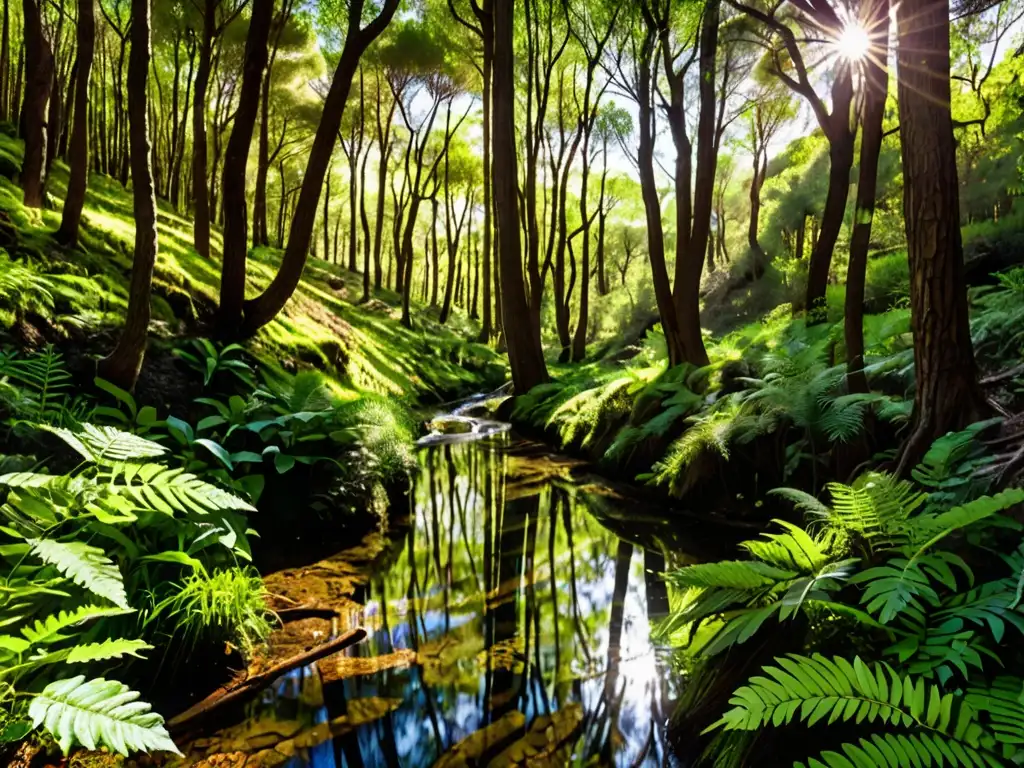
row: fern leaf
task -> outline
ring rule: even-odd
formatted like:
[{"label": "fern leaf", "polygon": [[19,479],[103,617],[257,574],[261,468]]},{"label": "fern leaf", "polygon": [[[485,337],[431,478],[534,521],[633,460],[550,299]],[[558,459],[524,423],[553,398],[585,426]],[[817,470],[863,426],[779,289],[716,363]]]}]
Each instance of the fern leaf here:
[{"label": "fern leaf", "polygon": [[797,510],[811,516],[824,518],[831,514],[828,506],[812,495],[800,490],[792,488],[777,488],[769,491],[769,494],[779,496],[791,502]]},{"label": "fern leaf", "polygon": [[784,570],[765,563],[753,561],[721,561],[687,566],[669,574],[667,580],[673,585],[683,587],[705,587],[747,589],[756,589],[774,585],[780,582],[794,578],[800,574],[796,571]]},{"label": "fern leaf", "polygon": [[812,725],[827,718],[828,724],[852,721],[885,724],[907,728],[917,727],[951,736],[966,745],[978,747],[984,735],[970,707],[957,708],[953,693],[943,693],[939,687],[908,675],[901,677],[887,664],[867,664],[857,657],[851,662],[841,657],[827,658],[817,653],[810,657],[789,654],[762,668],[762,674],[751,678],[746,685],[735,691],[722,718],[707,729],[755,730],[770,724],[778,726],[798,721]]},{"label": "fern leaf", "polygon": [[976,711],[985,715],[989,727],[998,741],[1012,750],[1024,747],[1024,681],[1014,677],[1005,676],[997,678],[988,688],[978,686],[968,689],[965,702]]},{"label": "fern leaf", "polygon": [[0,476],[0,485],[15,488],[44,488],[59,484],[65,481],[65,477],[45,474],[26,472],[17,472]]},{"label": "fern leaf", "polygon": [[62,630],[80,624],[89,619],[121,615],[132,612],[130,610],[92,605],[83,605],[71,611],[64,610],[35,621],[33,625],[21,629],[21,634],[34,645],[47,644],[67,639],[67,636],[61,634]]},{"label": "fern leaf", "polygon": [[788,522],[776,519],[772,521],[787,531],[781,534],[764,534],[762,539],[744,542],[740,545],[757,558],[777,568],[802,572],[812,572],[818,570],[827,562],[828,556],[820,544],[807,534],[805,530]]},{"label": "fern leaf", "polygon": [[120,682],[101,678],[86,681],[83,675],[50,683],[32,702],[29,708],[29,715],[35,727],[44,726],[56,739],[65,755],[75,743],[92,750],[100,746],[106,746],[126,756],[133,751],[167,751],[180,754],[167,732],[159,715],[150,711],[149,704],[138,701],[139,695]]},{"label": "fern leaf", "polygon": [[145,658],[138,654],[142,651],[154,648],[143,640],[118,638],[116,639],[108,639],[98,643],[82,644],[71,648],[66,659],[66,663],[80,663],[113,659],[129,655],[140,659]]},{"label": "fern leaf", "polygon": [[32,553],[55,567],[73,581],[88,590],[111,601],[120,608],[129,609],[123,581],[118,566],[105,556],[103,550],[80,542],[63,542],[41,539],[26,539],[32,548]]},{"label": "fern leaf", "polygon": [[[989,760],[986,755],[971,747],[933,733],[873,734],[870,738],[862,738],[856,743],[843,744],[840,748],[842,752],[826,751],[817,757],[809,759],[805,768],[905,768],[909,766],[921,766],[925,768],[949,766],[953,768],[987,768],[998,764]],[[804,763],[798,762],[793,768],[804,768]]]},{"label": "fern leaf", "polygon": [[167,451],[165,447],[141,437],[109,426],[100,426],[86,423],[74,431],[58,427],[42,426],[42,428],[58,436],[70,447],[88,461],[107,464],[160,456],[164,455]]},{"label": "fern leaf", "polygon": [[124,465],[114,473],[114,477],[122,479],[125,484],[109,485],[113,492],[126,496],[144,509],[150,509],[169,515],[177,513],[204,516],[212,512],[230,510],[256,511],[255,507],[241,499],[180,469],[171,469],[159,464]]}]

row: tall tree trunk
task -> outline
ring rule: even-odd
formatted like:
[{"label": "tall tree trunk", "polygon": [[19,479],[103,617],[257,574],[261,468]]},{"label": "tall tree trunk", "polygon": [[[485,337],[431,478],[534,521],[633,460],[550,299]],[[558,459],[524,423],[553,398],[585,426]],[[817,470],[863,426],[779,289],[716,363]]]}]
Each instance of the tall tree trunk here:
[{"label": "tall tree trunk", "polygon": [[831,143],[829,152],[830,162],[828,191],[820,225],[810,258],[805,305],[811,322],[823,320],[825,315],[825,297],[833,251],[843,223],[849,189],[849,182],[854,150],[852,132],[847,131],[847,136],[835,140]]},{"label": "tall tree trunk", "polygon": [[844,334],[847,358],[847,388],[849,392],[868,393],[868,383],[863,370],[864,362],[863,305],[864,300],[867,259],[876,196],[878,164],[882,140],[884,111],[888,85],[888,72],[889,0],[871,0],[864,10],[869,12],[862,22],[870,37],[869,53],[863,60],[864,85],[860,163],[854,224],[850,245],[844,316]]},{"label": "tall tree trunk", "polygon": [[324,225],[324,260],[330,263],[331,249],[329,246],[329,210],[331,194],[331,174],[333,167],[333,163],[330,163],[326,176],[323,213]]},{"label": "tall tree trunk", "polygon": [[251,335],[272,320],[288,301],[298,284],[304,268],[317,213],[319,197],[353,79],[363,52],[384,30],[395,13],[399,0],[386,0],[377,17],[364,28],[359,28],[364,0],[350,0],[348,26],[345,42],[310,152],[299,195],[297,212],[292,220],[288,242],[278,273],[268,287],[260,296],[246,302],[243,333]]},{"label": "tall tree trunk", "polygon": [[229,337],[236,335],[241,325],[245,290],[248,234],[246,190],[246,171],[254,128],[259,108],[261,84],[268,57],[268,41],[275,0],[252,0],[252,9],[244,56],[241,91],[231,134],[226,151],[223,178],[224,231],[223,236],[223,263],[221,280],[219,325],[223,335]]},{"label": "tall tree trunk", "polygon": [[377,136],[380,149],[378,156],[377,199],[374,237],[373,244],[374,279],[374,288],[380,291],[382,282],[382,271],[381,256],[383,244],[383,232],[386,196],[384,192],[387,180],[387,164],[392,151],[391,138],[392,123],[397,102],[393,100],[386,118],[382,118],[380,74],[378,67],[376,82],[376,108]]},{"label": "tall tree trunk", "polygon": [[437,242],[438,202],[436,195],[432,203],[432,212],[431,245],[432,249],[431,270],[430,307],[436,307],[438,303],[439,289],[439,250]]},{"label": "tall tree trunk", "polygon": [[901,474],[913,467],[936,438],[961,428],[987,414],[986,403],[979,386],[969,327],[967,298],[963,272],[955,143],[950,108],[949,0],[905,0],[897,5],[898,45],[898,89],[904,180],[904,207],[910,271],[911,324],[914,340],[916,394],[911,432],[900,461]]},{"label": "tall tree trunk", "polygon": [[88,111],[90,77],[94,55],[95,33],[94,0],[78,0],[77,42],[78,52],[78,74],[75,84],[73,126],[70,144],[70,172],[61,225],[57,234],[58,241],[72,245],[77,243],[81,216],[88,182],[89,162]]},{"label": "tall tree trunk", "polygon": [[481,23],[483,34],[483,84],[482,103],[483,115],[482,121],[483,143],[483,196],[484,216],[482,240],[482,279],[483,283],[482,298],[483,305],[481,330],[477,340],[481,343],[488,343],[493,332],[492,309],[492,234],[493,230],[492,215],[493,211],[492,194],[492,123],[493,105],[492,88],[494,64],[494,52],[493,29],[489,15],[492,0],[483,0],[484,14],[488,15]]},{"label": "tall tree trunk", "polygon": [[172,174],[170,200],[176,210],[181,210],[182,165],[184,160],[186,141],[186,128],[184,115],[188,115],[191,103],[194,68],[197,47],[194,41],[186,44],[189,56],[189,65],[181,124],[177,147],[175,151],[175,159]]},{"label": "tall tree trunk", "polygon": [[662,226],[660,201],[654,169],[654,123],[655,117],[652,99],[652,62],[655,40],[654,32],[648,28],[642,45],[639,65],[639,121],[638,166],[648,232],[648,248],[655,296],[666,342],[670,367],[678,365],[687,359],[681,338],[665,256],[664,234]]},{"label": "tall tree trunk", "polygon": [[749,192],[750,210],[747,239],[752,261],[751,272],[754,279],[758,279],[763,275],[767,265],[767,256],[759,242],[759,222],[761,203],[761,191],[766,177],[767,163],[767,148],[758,144],[754,153],[752,175]]},{"label": "tall tree trunk", "polygon": [[201,38],[199,46],[199,63],[196,76],[193,109],[193,148],[192,179],[194,230],[194,247],[197,253],[204,258],[210,258],[210,208],[208,182],[208,146],[206,124],[207,93],[212,67],[213,43],[216,31],[216,0],[205,0],[203,8],[203,20]]},{"label": "tall tree trunk", "polygon": [[3,9],[2,32],[0,32],[0,120],[10,120],[11,114],[9,97],[10,89],[10,0],[3,0]]},{"label": "tall tree trunk", "polygon": [[147,81],[150,64],[150,0],[132,0],[131,50],[128,77],[128,101],[135,238],[134,257],[126,322],[119,341],[113,352],[98,364],[99,375],[126,390],[131,390],[135,384],[144,358],[150,315],[150,298],[153,272],[157,254],[156,202],[152,176],[149,138],[148,134]]},{"label": "tall tree trunk", "polygon": [[54,59],[43,29],[39,0],[23,0],[23,9],[25,68],[28,74],[22,111],[23,136],[25,143],[21,180],[24,192],[23,205],[32,208],[42,208],[45,198],[45,182],[48,129],[48,106],[53,79]]},{"label": "tall tree trunk", "polygon": [[370,297],[371,275],[371,253],[372,247],[366,201],[366,168],[370,153],[368,145],[361,161],[359,182],[360,186],[359,199],[359,212],[363,236],[363,301],[368,301]]},{"label": "tall tree trunk", "polygon": [[493,178],[499,237],[499,269],[502,291],[503,325],[516,394],[523,395],[535,386],[549,380],[538,330],[532,322],[523,322],[530,315],[523,278],[517,193],[518,177],[516,151],[515,122],[514,47],[514,0],[493,0],[494,67],[493,78]]}]

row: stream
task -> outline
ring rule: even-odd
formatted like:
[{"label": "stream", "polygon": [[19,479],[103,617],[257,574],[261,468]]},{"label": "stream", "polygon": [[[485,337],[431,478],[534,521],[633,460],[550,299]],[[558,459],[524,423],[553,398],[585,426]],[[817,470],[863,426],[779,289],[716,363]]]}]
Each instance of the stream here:
[{"label": "stream", "polygon": [[[305,586],[305,591],[330,602],[335,578],[352,582],[351,595],[337,600],[338,613],[330,632],[363,625],[370,635],[359,645],[285,676],[220,731],[191,742],[190,764],[328,768],[460,766],[673,766],[667,728],[676,695],[669,651],[653,640],[651,626],[668,612],[665,551],[676,564],[695,559],[685,554],[686,531],[668,525],[662,515],[587,474],[581,463],[553,455],[541,445],[517,438],[506,426],[455,412],[420,443],[407,520],[396,522],[388,535],[291,574],[306,579],[321,573],[327,586]],[[271,574],[267,588],[288,592]]]}]

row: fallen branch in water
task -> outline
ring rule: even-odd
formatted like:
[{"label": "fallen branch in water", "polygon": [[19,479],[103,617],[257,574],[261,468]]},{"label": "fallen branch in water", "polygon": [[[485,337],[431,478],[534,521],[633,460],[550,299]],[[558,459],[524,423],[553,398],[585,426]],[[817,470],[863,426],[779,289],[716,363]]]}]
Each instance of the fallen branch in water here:
[{"label": "fallen branch in water", "polygon": [[241,681],[222,686],[208,696],[168,722],[168,729],[175,734],[180,734],[191,729],[199,722],[208,718],[228,705],[238,703],[273,683],[278,678],[297,668],[306,665],[361,642],[367,634],[364,628],[356,628],[320,645],[316,646]]}]

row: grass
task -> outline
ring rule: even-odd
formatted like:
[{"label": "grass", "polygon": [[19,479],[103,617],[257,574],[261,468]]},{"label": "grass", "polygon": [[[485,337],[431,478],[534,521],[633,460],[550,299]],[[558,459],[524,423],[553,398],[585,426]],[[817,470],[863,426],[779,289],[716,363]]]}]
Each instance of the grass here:
[{"label": "grass", "polygon": [[[409,330],[398,323],[397,295],[387,292],[366,306],[354,303],[361,295],[361,278],[340,266],[310,258],[299,288],[282,313],[249,343],[252,352],[271,366],[282,360],[294,360],[334,373],[350,388],[416,400],[435,399],[502,380],[504,371],[500,358],[486,346],[466,342],[476,334],[472,323],[459,313],[445,327],[437,323],[429,311],[416,311],[416,328]],[[51,209],[40,211],[23,208],[21,187],[10,178],[0,177],[0,246],[32,273],[51,280],[57,291],[52,318],[60,324],[74,324],[92,329],[119,326],[125,314],[134,232],[131,192],[114,179],[96,174],[90,176],[79,247],[72,250],[60,247],[52,237],[58,227],[67,181],[67,168],[58,162],[53,168],[48,187]],[[212,259],[204,259],[192,249],[192,221],[161,200],[158,205],[159,254],[154,279],[152,332],[161,337],[181,334],[183,320],[192,320],[214,307],[219,293],[221,236],[215,228],[212,234]],[[276,249],[262,248],[250,251],[246,296],[256,296],[275,276],[282,255]],[[14,172],[20,166],[21,142],[0,134],[0,171]],[[14,314],[0,305],[0,328],[12,325]]]}]

